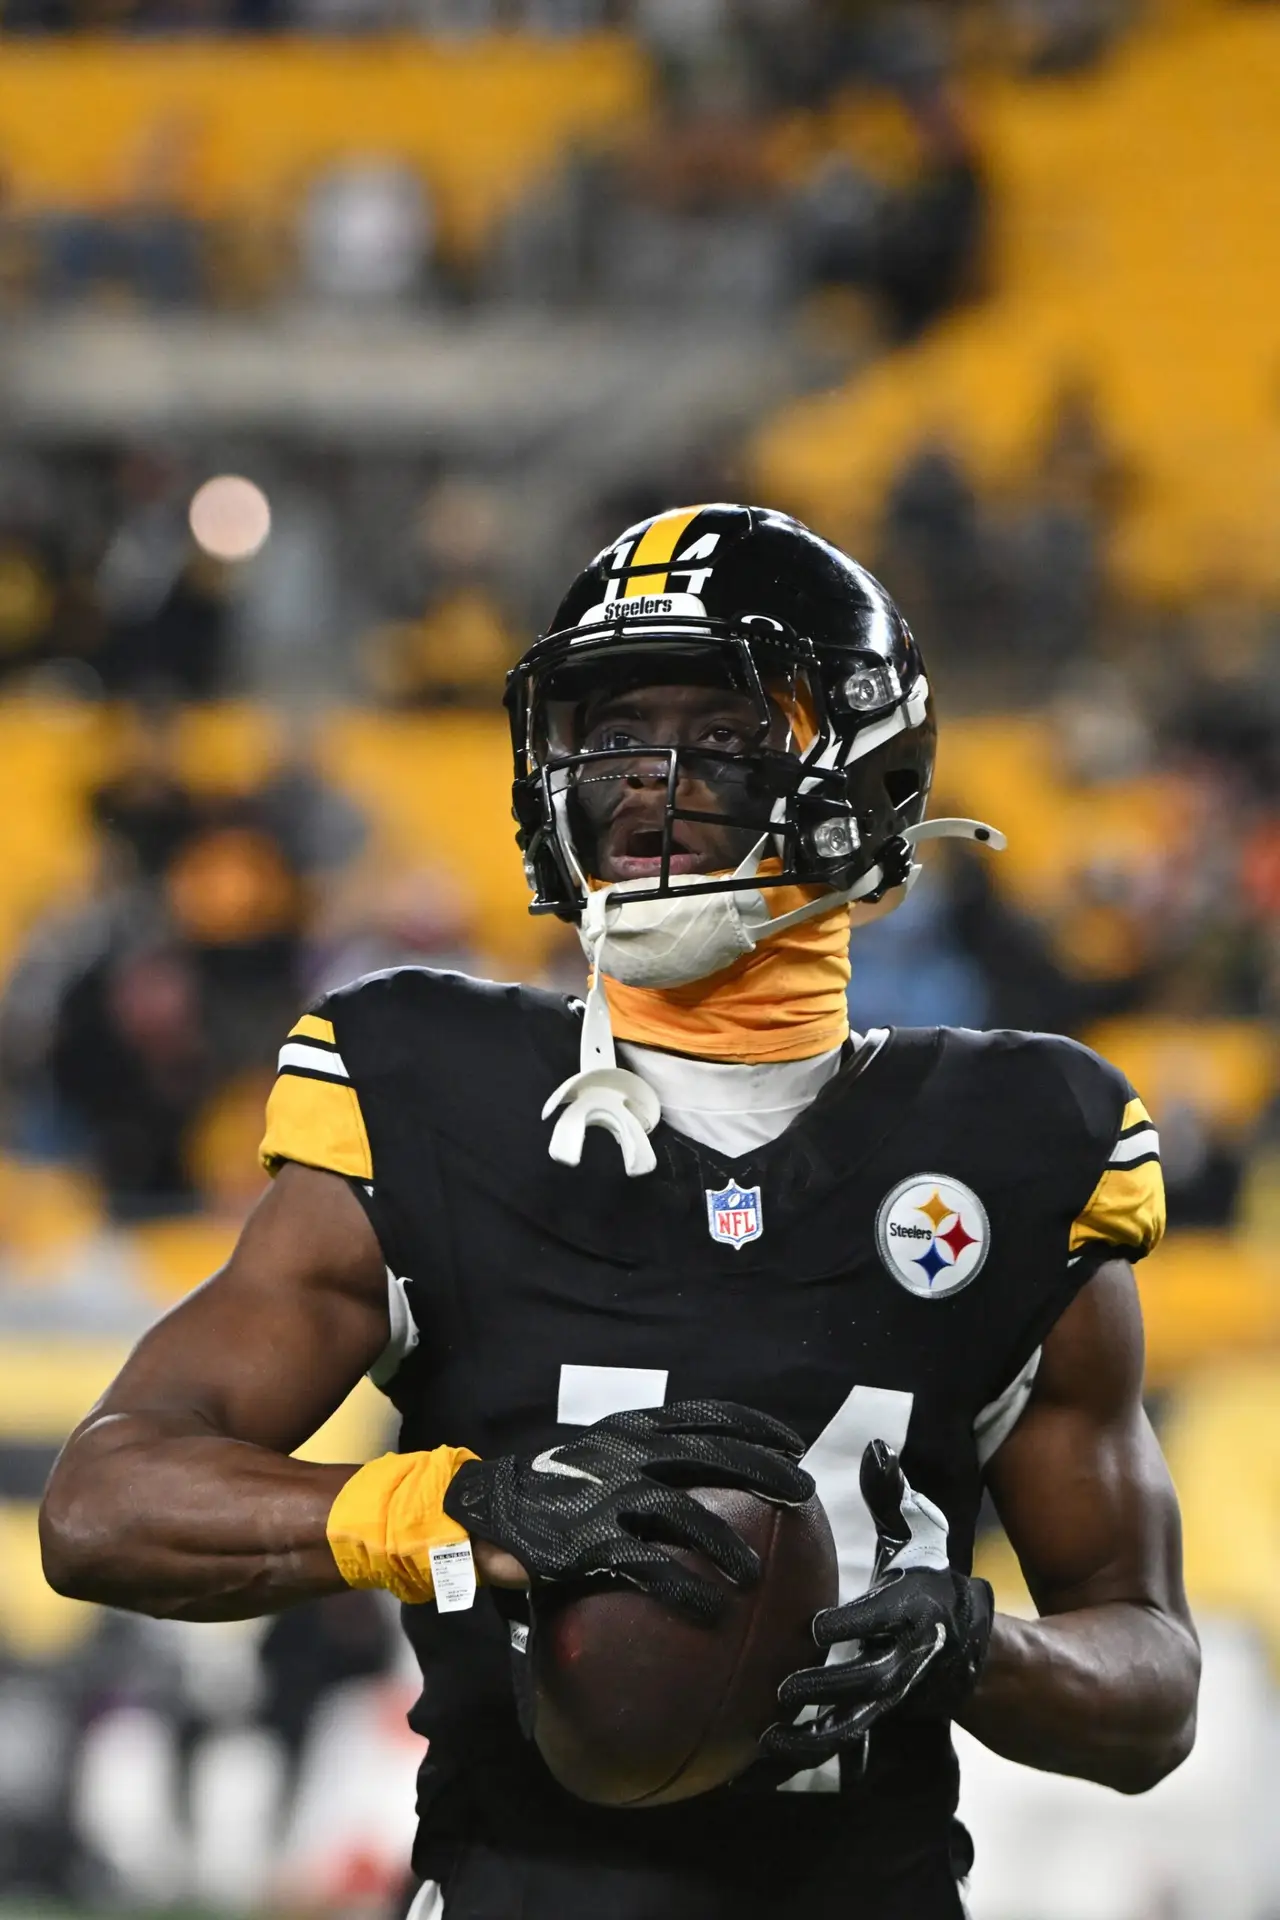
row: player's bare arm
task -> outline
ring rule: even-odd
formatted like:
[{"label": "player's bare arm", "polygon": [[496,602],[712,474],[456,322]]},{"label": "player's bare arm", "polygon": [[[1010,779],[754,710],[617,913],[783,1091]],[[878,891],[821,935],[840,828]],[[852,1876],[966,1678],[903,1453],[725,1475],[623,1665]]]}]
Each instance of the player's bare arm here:
[{"label": "player's bare arm", "polygon": [[1041,1616],[1034,1622],[997,1614],[977,1689],[958,1717],[986,1746],[1023,1764],[1085,1777],[1130,1793],[1151,1787],[1185,1758],[1194,1738],[1199,1651],[1182,1584],[1179,1515],[1167,1469],[1142,1405],[1143,1327],[1129,1263],[1107,1262],[1064,1313],[1047,1339],[1029,1407],[988,1467],[989,1485]]},{"label": "player's bare arm", "polygon": [[1165,1465],[1142,1405],[1142,1325],[1131,1266],[1119,1258],[1103,1263],[1047,1335],[1028,1407],[988,1467],[988,1481],[1041,1615],[1035,1622],[994,1614],[990,1586],[946,1565],[946,1516],[907,1484],[895,1454],[878,1441],[867,1448],[860,1477],[879,1540],[874,1579],[866,1595],[817,1616],[813,1631],[820,1653],[836,1650],[832,1662],[793,1674],[779,1692],[784,1714],[816,1706],[815,1722],[771,1728],[763,1744],[775,1758],[813,1765],[871,1738],[883,1721],[956,1719],[1001,1755],[1045,1770],[1075,1774],[1126,1792],[1144,1792],[1182,1762],[1194,1739],[1200,1652],[1182,1588],[1179,1516]]},{"label": "player's bare arm", "polygon": [[[343,1179],[289,1164],[254,1210],[226,1267],[146,1334],[107,1394],[71,1436],[53,1474],[40,1518],[46,1572],[53,1586],[74,1597],[187,1620],[251,1617],[344,1587],[325,1530],[331,1506],[355,1466],[307,1464],[288,1457],[330,1415],[388,1343],[385,1266],[369,1221]],[[476,1557],[486,1579],[518,1584],[521,1570],[499,1551],[480,1544]]]},{"label": "player's bare arm", "polygon": [[68,1441],[52,1476],[40,1518],[46,1573],[56,1588],[77,1597],[157,1614],[194,1619],[249,1617],[343,1587],[324,1529],[334,1498],[354,1467],[305,1464],[287,1457],[331,1414],[388,1342],[385,1270],[373,1231],[344,1181],[330,1174],[287,1166],[253,1212],[225,1269],[172,1311],[143,1338],[113,1385]]}]

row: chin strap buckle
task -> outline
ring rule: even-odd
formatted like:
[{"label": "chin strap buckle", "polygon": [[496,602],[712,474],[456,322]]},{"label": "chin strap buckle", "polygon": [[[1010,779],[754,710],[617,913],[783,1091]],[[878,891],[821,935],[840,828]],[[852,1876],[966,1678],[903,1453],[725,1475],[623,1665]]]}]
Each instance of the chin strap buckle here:
[{"label": "chin strap buckle", "polygon": [[1003,851],[1007,846],[1007,837],[1002,831],[984,822],[965,817],[943,817],[935,819],[928,819],[913,827],[907,828],[902,836],[913,848],[924,841],[945,838],[970,840],[986,846],[993,851]]},{"label": "chin strap buckle", "polygon": [[881,876],[872,891],[848,896],[851,904],[874,905],[887,894],[901,888],[905,897],[917,880],[921,869],[914,852],[921,842],[940,839],[968,840],[987,847],[993,851],[1004,851],[1008,839],[1000,830],[984,822],[963,817],[944,817],[924,821],[890,840],[880,852],[878,866],[871,871]]}]

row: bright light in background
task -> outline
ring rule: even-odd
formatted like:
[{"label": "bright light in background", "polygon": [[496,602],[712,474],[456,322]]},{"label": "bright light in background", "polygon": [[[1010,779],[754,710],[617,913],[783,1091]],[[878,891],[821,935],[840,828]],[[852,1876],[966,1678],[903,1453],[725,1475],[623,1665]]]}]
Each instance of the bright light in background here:
[{"label": "bright light in background", "polygon": [[225,561],[240,561],[250,558],[260,550],[269,535],[271,523],[270,505],[265,494],[253,481],[241,476],[225,474],[212,477],[198,488],[190,502],[189,521],[192,534],[200,547],[214,558]]}]

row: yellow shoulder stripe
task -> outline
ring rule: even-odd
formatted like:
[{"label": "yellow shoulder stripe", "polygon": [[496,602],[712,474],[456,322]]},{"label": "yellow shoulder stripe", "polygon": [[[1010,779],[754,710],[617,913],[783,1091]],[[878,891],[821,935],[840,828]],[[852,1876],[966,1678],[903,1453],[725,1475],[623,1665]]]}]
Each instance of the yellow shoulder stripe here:
[{"label": "yellow shoulder stripe", "polygon": [[1151,1117],[1141,1098],[1135,1097],[1125,1105],[1121,1120],[1120,1130],[1123,1131],[1141,1122],[1151,1124]]},{"label": "yellow shoulder stripe", "polygon": [[267,1102],[265,1134],[259,1152],[266,1171],[274,1173],[286,1159],[368,1182],[373,1179],[373,1162],[366,1129],[355,1090],[349,1083],[284,1073],[278,1077]]},{"label": "yellow shoulder stripe", "polygon": [[[699,506],[665,514],[653,521],[641,537],[627,564],[628,570],[671,561],[681,535],[703,509]],[[664,592],[666,585],[666,572],[631,575],[620,597],[624,599]]]},{"label": "yellow shoulder stripe", "polygon": [[1071,1227],[1069,1246],[1073,1253],[1090,1242],[1101,1242],[1132,1249],[1136,1254],[1148,1254],[1159,1242],[1165,1230],[1165,1197],[1160,1161],[1153,1159],[1131,1167],[1107,1167],[1087,1204]]},{"label": "yellow shoulder stripe", "polygon": [[289,1037],[306,1038],[336,1044],[333,1023],[311,1013],[302,1016],[290,1031]]}]

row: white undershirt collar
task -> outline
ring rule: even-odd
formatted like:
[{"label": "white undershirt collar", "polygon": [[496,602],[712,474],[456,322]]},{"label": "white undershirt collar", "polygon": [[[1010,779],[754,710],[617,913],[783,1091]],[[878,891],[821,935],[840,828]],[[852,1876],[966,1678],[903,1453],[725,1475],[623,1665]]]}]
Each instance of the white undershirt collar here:
[{"label": "white undershirt collar", "polygon": [[745,1154],[779,1137],[811,1104],[840,1067],[842,1047],[804,1059],[756,1064],[719,1063],[624,1042],[618,1048],[628,1067],[648,1083],[659,1096],[664,1121],[675,1130],[731,1158]]}]

